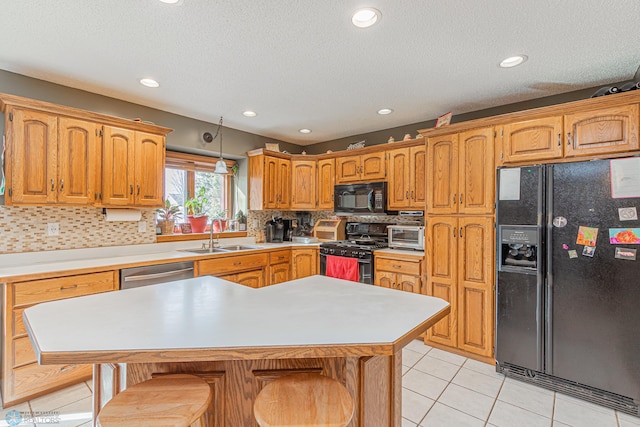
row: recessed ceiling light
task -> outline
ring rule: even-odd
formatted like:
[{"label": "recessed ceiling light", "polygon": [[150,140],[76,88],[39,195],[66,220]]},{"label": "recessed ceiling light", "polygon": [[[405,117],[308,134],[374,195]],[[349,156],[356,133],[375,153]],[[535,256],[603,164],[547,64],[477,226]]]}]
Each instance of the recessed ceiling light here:
[{"label": "recessed ceiling light", "polygon": [[371,8],[367,7],[367,8],[358,9],[352,16],[352,23],[357,27],[362,28],[366,28],[371,26],[375,24],[381,17],[381,12],[375,8]]},{"label": "recessed ceiling light", "polygon": [[521,64],[527,60],[527,56],[525,55],[517,55],[515,56],[509,57],[500,62],[500,67],[505,68],[509,68],[514,67]]},{"label": "recessed ceiling light", "polygon": [[245,117],[253,117],[257,116],[257,113],[253,111],[249,110],[247,110],[242,113]]},{"label": "recessed ceiling light", "polygon": [[148,87],[155,88],[159,87],[159,83],[155,80],[150,78],[144,78],[140,80],[140,82],[141,84]]},{"label": "recessed ceiling light", "polygon": [[310,129],[304,128],[302,129],[300,129],[299,132],[304,134],[308,134],[312,132]]},{"label": "recessed ceiling light", "polygon": [[387,115],[392,113],[393,111],[393,110],[388,108],[384,108],[379,110],[376,112],[380,115]]},{"label": "recessed ceiling light", "polygon": [[182,4],[183,2],[183,0],[159,0],[162,2],[168,4]]}]

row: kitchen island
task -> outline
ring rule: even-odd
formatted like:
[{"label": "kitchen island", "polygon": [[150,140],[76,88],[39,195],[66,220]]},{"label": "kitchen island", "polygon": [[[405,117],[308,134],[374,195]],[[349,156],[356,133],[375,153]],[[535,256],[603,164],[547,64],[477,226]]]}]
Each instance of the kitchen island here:
[{"label": "kitchen island", "polygon": [[260,390],[270,381],[283,375],[299,372],[320,373],[336,379],[345,385],[354,398],[356,410],[350,426],[401,426],[401,348],[449,313],[449,304],[440,299],[320,276],[313,276],[259,289],[254,289],[209,276],[116,292],[93,295],[41,304],[25,310],[24,319],[40,364],[94,364],[94,415],[113,395],[126,387],[164,373],[192,373],[205,379],[214,389],[213,402],[206,415],[208,426],[257,426],[252,414],[253,401]]}]

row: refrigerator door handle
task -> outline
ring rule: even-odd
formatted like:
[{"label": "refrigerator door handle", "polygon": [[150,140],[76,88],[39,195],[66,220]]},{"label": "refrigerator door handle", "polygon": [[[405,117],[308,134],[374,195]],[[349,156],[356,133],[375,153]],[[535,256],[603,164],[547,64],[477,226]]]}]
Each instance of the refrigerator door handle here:
[{"label": "refrigerator door handle", "polygon": [[543,344],[545,349],[544,356],[544,372],[553,376],[553,322],[553,280],[552,263],[553,255],[552,251],[553,245],[553,225],[552,223],[554,210],[553,201],[554,197],[553,190],[553,165],[548,165],[545,170],[547,186],[546,191],[546,242],[545,246],[546,256],[546,276],[543,281],[544,285],[544,290],[540,301],[544,303],[544,322],[540,324],[539,328],[543,328],[544,340]]}]

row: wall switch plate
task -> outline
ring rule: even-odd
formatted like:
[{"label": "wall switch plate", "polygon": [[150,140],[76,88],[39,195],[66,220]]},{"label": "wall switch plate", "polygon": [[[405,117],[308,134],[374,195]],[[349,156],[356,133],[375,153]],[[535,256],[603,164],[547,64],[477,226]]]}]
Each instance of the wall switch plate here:
[{"label": "wall switch plate", "polygon": [[139,233],[143,233],[146,232],[147,228],[147,226],[146,221],[139,221],[138,224],[138,231]]},{"label": "wall switch plate", "polygon": [[58,236],[60,233],[60,228],[59,223],[47,223],[47,235],[50,236]]}]

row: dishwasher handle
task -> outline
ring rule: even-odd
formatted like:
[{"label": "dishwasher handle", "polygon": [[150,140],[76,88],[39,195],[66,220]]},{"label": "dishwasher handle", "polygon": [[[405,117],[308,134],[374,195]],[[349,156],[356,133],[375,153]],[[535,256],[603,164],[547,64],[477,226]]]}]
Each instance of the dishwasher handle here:
[{"label": "dishwasher handle", "polygon": [[181,274],[187,272],[195,270],[192,266],[191,268],[187,268],[183,269],[167,271],[167,272],[149,274],[141,275],[135,275],[124,277],[124,282],[131,282],[145,280],[170,277],[172,276]]}]

